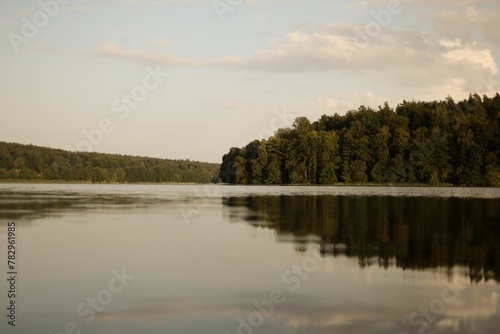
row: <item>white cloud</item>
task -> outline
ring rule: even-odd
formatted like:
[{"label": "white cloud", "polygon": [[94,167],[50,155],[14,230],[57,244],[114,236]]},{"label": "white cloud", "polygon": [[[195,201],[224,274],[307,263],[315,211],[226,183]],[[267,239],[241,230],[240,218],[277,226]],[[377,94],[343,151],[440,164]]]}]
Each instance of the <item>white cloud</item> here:
[{"label": "white cloud", "polygon": [[76,11],[85,12],[95,11],[96,9],[97,8],[93,8],[85,6],[64,6],[66,7],[62,7],[66,10]]},{"label": "white cloud", "polygon": [[[330,295],[307,296],[299,293],[287,294],[285,303],[276,307],[271,317],[266,320],[270,330],[278,326],[292,332],[310,333],[363,333],[367,327],[372,334],[390,333],[417,332],[420,327],[411,322],[413,312],[420,314],[412,319],[420,321],[425,319],[423,313],[419,313],[420,309],[429,308],[431,301],[436,301],[442,293],[444,287],[437,284],[421,285],[403,292],[400,298],[383,298],[383,293],[390,292],[390,288],[382,286],[379,292],[374,293],[374,298],[357,298],[353,301],[346,299],[342,296],[332,299]],[[241,316],[246,319],[248,315],[255,311],[254,305],[229,298],[200,304],[195,298],[171,299],[166,300],[158,299],[144,299],[135,303],[127,310],[105,312],[97,315],[97,321],[112,323],[124,321],[153,323],[158,326],[164,326],[163,330],[168,331],[168,326],[179,318],[194,319],[200,315],[209,315],[214,318],[223,316],[229,318]],[[491,293],[491,297],[484,298],[489,288],[480,287],[473,292],[465,291],[454,303],[445,303],[443,311],[438,314],[431,312],[432,320],[427,323],[429,332],[436,330],[450,332],[469,332],[472,328],[463,322],[472,320],[480,328],[499,325],[496,313],[496,292]],[[258,292],[243,296],[243,300],[262,300]],[[411,298],[402,304],[403,296]],[[348,288],[345,292],[346,296],[350,292]],[[490,303],[495,303],[491,308]],[[238,323],[235,318],[234,324]]]},{"label": "white cloud", "polygon": [[[351,9],[364,10],[371,9],[375,7],[387,7],[390,2],[390,0],[363,0],[361,1],[352,1],[343,6],[345,7],[343,8]],[[411,0],[398,0],[398,3],[402,4],[405,3],[413,1]]]},{"label": "white cloud", "polygon": [[108,32],[114,35],[122,35],[129,34],[129,32],[123,30],[115,29],[108,29]]},{"label": "white cloud", "polygon": [[489,49],[476,49],[472,47],[467,45],[467,46],[460,48],[455,49],[451,51],[444,53],[443,56],[454,60],[460,62],[465,61],[469,61],[476,64],[480,64],[483,68],[488,69],[494,74],[498,74],[498,69],[494,59]]},{"label": "white cloud", "polygon": [[17,13],[16,17],[25,17],[30,18],[34,16],[39,10],[39,9],[32,7],[30,8],[26,8]]},{"label": "white cloud", "polygon": [[[500,14],[500,8],[496,6],[479,7],[480,1],[473,2],[463,0],[463,6],[455,8],[448,8],[445,10],[427,10],[431,14],[426,14],[424,18],[429,19],[438,34],[451,39],[459,39],[465,42],[477,40],[479,38],[483,38],[495,44],[500,44],[500,26],[498,22],[498,18]],[[488,1],[483,2],[488,4]]]},{"label": "white cloud", "polygon": [[[164,64],[170,66],[212,68],[226,68],[277,73],[306,73],[337,72],[350,75],[375,77],[382,75],[397,80],[396,84],[409,90],[419,89],[422,95],[433,98],[449,95],[460,96],[473,92],[492,94],[498,90],[499,72],[495,57],[495,43],[500,41],[500,29],[496,19],[500,14],[500,8],[491,5],[497,2],[490,0],[447,0],[438,3],[430,0],[401,0],[407,10],[401,15],[409,15],[410,6],[417,6],[425,19],[435,30],[423,31],[416,28],[406,29],[399,28],[392,24],[365,40],[359,32],[366,30],[367,24],[333,23],[315,26],[295,25],[296,29],[270,41],[268,47],[259,49],[245,55],[222,55],[213,59],[189,59],[168,54],[126,50],[114,44],[110,44],[99,47],[95,54],[102,56],[118,57],[131,60]],[[329,110],[347,109],[342,97],[323,96],[313,103]],[[358,9],[372,9],[389,4],[389,0],[364,0],[350,3],[347,7]],[[169,39],[152,39],[152,43],[159,45],[168,45]],[[145,2],[155,4],[174,1],[170,0]],[[364,93],[358,91],[355,99],[361,100]],[[380,100],[365,103],[372,106]]]},{"label": "white cloud", "polygon": [[[32,18],[35,14],[40,12],[44,10],[40,7],[29,7],[31,8],[27,8],[23,9],[17,13],[17,17],[21,17]],[[61,7],[65,10],[74,11],[87,12],[94,11],[97,9],[86,6],[63,6],[65,7]]]},{"label": "white cloud", "polygon": [[156,45],[159,45],[166,46],[170,45],[170,39],[166,38],[161,39],[155,38],[151,40],[151,42]]},{"label": "white cloud", "polygon": [[155,5],[153,6],[169,3],[188,3],[195,4],[204,2],[206,0],[125,0],[123,1],[130,4],[139,5]]},{"label": "white cloud", "polygon": [[204,62],[178,57],[153,53],[132,51],[126,50],[121,48],[115,44],[106,44],[104,45],[98,46],[94,52],[95,55],[106,57],[113,57],[131,60],[158,64],[162,64],[170,66],[192,67],[197,66],[201,66],[205,64]]},{"label": "white cloud", "polygon": [[489,4],[493,4],[497,3],[497,0],[439,0],[441,1],[437,2],[434,0],[408,0],[411,2],[417,4],[431,6],[443,6],[441,5],[449,6],[462,7],[465,5],[474,5]]},{"label": "white cloud", "polygon": [[[360,48],[353,37],[357,25],[325,25],[312,32],[292,31],[280,39],[272,41],[270,48],[258,50],[246,56],[225,56],[212,60],[195,60],[155,53],[128,51],[112,44],[99,47],[95,54],[165,64],[170,66],[205,67],[223,67],[260,70],[272,72],[324,72],[329,71],[352,72],[358,75],[381,72],[395,73],[400,82],[409,87],[444,87],[452,83],[465,92],[481,91],[481,79],[497,76],[498,68],[490,49],[477,43],[464,43],[459,40],[441,39],[424,32],[405,30],[400,31],[388,30],[373,40],[364,48]],[[346,50],[357,47],[357,52],[351,54],[349,59],[346,58]]]}]

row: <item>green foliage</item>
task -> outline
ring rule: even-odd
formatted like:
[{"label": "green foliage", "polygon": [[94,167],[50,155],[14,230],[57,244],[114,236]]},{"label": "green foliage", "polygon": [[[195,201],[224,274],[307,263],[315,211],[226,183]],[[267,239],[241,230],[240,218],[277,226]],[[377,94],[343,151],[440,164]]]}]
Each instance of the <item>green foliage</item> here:
[{"label": "green foliage", "polygon": [[0,179],[7,179],[9,178],[9,174],[7,170],[3,168],[0,168]]},{"label": "green foliage", "polygon": [[210,183],[217,179],[218,164],[197,162],[186,160],[174,160],[83,152],[71,152],[55,149],[12,143],[0,142],[0,179],[18,179],[33,180],[37,179],[91,182],[125,183],[130,182],[160,182],[193,183]]},{"label": "green foliage", "polygon": [[362,106],[357,111],[350,111],[343,116],[336,114],[332,116],[323,115],[318,121],[311,123],[306,117],[298,117],[291,128],[280,129],[267,140],[255,141],[242,148],[233,148],[224,156],[220,169],[220,176],[223,182],[246,184],[330,184],[338,182],[353,183],[398,183],[418,183],[434,185],[447,184],[474,186],[500,186],[500,95],[496,94],[493,98],[473,94],[468,99],[455,103],[450,97],[443,101],[421,102],[403,102],[395,110],[390,108],[387,103],[375,110]]}]

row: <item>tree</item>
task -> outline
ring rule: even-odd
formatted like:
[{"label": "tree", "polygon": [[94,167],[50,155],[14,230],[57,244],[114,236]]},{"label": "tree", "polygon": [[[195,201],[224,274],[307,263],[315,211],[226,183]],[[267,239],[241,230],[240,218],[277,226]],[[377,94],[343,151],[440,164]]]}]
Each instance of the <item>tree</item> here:
[{"label": "tree", "polygon": [[234,161],[234,165],[233,165],[235,172],[235,182],[238,183],[242,184],[246,184],[250,183],[250,176],[247,171],[246,164],[246,160],[242,156],[238,156]]},{"label": "tree", "polygon": [[293,129],[299,133],[300,134],[305,134],[314,130],[312,125],[309,120],[305,117],[297,117],[294,122],[293,125]]},{"label": "tree", "polygon": [[379,183],[386,181],[385,176],[385,172],[387,168],[389,157],[389,150],[388,143],[391,136],[389,128],[387,125],[383,125],[378,131],[378,133],[371,138],[371,149],[374,163],[371,169],[370,173],[370,177],[371,181]]},{"label": "tree", "polygon": [[275,135],[266,140],[253,142],[240,149],[233,148],[224,156],[221,171],[232,170],[230,183],[288,183],[305,184],[345,182],[404,182],[430,184],[487,185],[497,184],[500,167],[500,95],[490,98],[471,93],[468,99],[455,103],[449,96],[445,101],[417,102],[403,102],[394,110],[386,103],[376,111],[363,106],[342,116],[336,114],[332,116],[322,115],[320,119],[312,123],[305,117],[296,118],[291,128],[278,129]]},{"label": "tree", "polygon": [[342,172],[342,179],[346,182],[365,182],[369,179],[366,174],[367,168],[367,164],[372,160],[369,144],[370,142],[365,125],[359,120],[355,120],[351,123],[349,128],[344,129],[344,133],[342,139],[342,157],[343,161]]},{"label": "tree", "polygon": [[9,177],[9,175],[8,171],[4,168],[0,168],[0,179],[8,179]]},{"label": "tree", "polygon": [[268,164],[268,160],[269,156],[267,150],[265,141],[263,141],[257,150],[257,157],[251,161],[252,173],[252,183],[258,184],[267,183],[266,168]]},{"label": "tree", "polygon": [[219,175],[223,183],[235,183],[236,181],[235,159],[241,154],[241,149],[234,147],[230,149],[229,153],[225,154],[222,159],[220,167]]},{"label": "tree", "polygon": [[14,160],[14,162],[13,167],[19,170],[26,167],[26,165],[25,158],[22,156],[18,157]]},{"label": "tree", "polygon": [[319,132],[319,139],[318,162],[318,170],[319,172],[317,177],[318,183],[323,184],[330,184],[334,183],[338,181],[337,174],[339,172],[340,164],[341,160],[339,154],[339,140],[338,136],[336,132],[332,131],[333,132]]},{"label": "tree", "polygon": [[[60,180],[72,181],[77,180],[84,180],[100,182],[124,182],[132,180],[131,182],[179,182],[183,179],[192,182],[211,182],[216,174],[219,166],[215,164],[187,161],[179,161],[164,159],[135,157],[118,155],[80,152],[73,152],[21,144],[0,142],[0,167],[8,171],[8,178],[14,178]],[[170,171],[159,175],[159,171]],[[127,180],[127,170],[131,175]],[[102,168],[97,172],[95,168]]]}]

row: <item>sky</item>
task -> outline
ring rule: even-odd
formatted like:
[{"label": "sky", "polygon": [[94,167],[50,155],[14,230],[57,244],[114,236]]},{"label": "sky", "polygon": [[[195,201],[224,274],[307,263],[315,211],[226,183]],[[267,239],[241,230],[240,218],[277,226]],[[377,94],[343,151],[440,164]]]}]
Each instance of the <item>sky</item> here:
[{"label": "sky", "polygon": [[468,97],[469,93],[494,95],[500,86],[497,63],[500,59],[500,4],[497,0],[369,0],[354,1],[316,0],[69,0],[14,1],[0,0],[0,140],[62,149],[218,162],[230,147],[240,147],[254,139],[266,138],[279,128],[291,126],[295,117],[306,116],[313,122],[322,115],[343,114],[362,105],[376,108],[386,102],[393,107],[405,100],[441,100],[449,96],[457,101]]}]

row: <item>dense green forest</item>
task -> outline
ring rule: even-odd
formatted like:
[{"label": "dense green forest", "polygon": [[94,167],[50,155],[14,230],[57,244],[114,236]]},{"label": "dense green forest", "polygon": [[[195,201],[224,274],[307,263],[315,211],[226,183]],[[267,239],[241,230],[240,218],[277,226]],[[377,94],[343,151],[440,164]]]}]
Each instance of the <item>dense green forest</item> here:
[{"label": "dense green forest", "polygon": [[241,184],[332,184],[340,182],[349,183],[417,183],[434,185],[445,184],[473,186],[500,186],[500,96],[498,92],[493,98],[471,94],[469,98],[457,103],[450,97],[443,101],[423,102],[403,102],[393,110],[387,103],[376,110],[363,106],[342,116],[336,114],[332,116],[323,115],[320,119],[312,123],[305,117],[296,118],[292,128],[280,129],[267,140],[254,140],[242,148],[232,148],[224,155],[219,174],[222,182]]},{"label": "dense green forest", "polygon": [[0,179],[55,180],[90,182],[108,182],[116,183],[139,182],[166,182],[189,183],[207,183],[212,182],[217,178],[218,164],[197,162],[186,160],[173,160],[143,157],[96,153],[78,152],[73,152],[56,149],[11,143],[0,142]]}]

